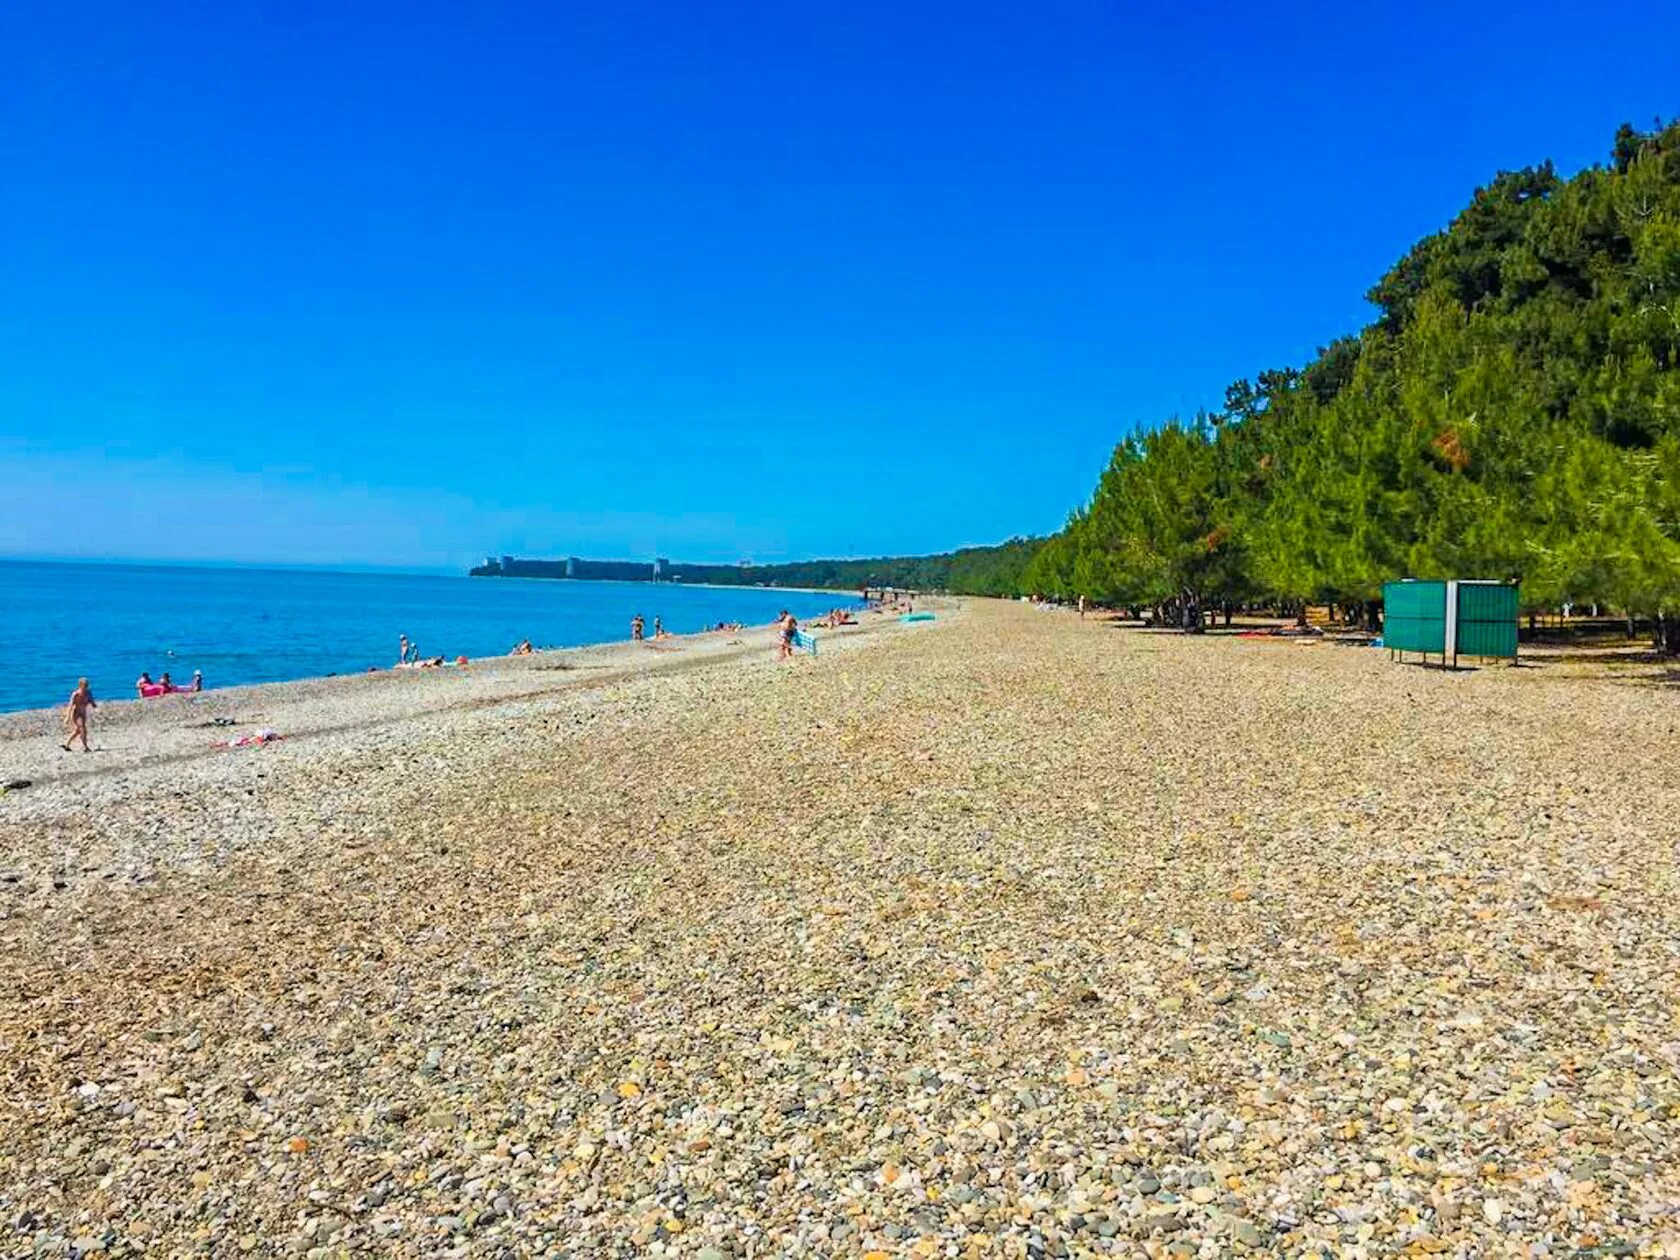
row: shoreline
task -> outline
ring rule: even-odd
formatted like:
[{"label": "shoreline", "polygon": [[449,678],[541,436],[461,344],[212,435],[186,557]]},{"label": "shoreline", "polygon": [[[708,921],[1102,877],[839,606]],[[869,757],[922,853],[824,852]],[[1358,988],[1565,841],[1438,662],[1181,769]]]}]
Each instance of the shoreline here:
[{"label": "shoreline", "polygon": [[[416,636],[428,656],[479,661],[501,657],[524,638],[550,650],[597,647],[626,639],[633,613],[657,614],[677,634],[702,634],[721,623],[767,624],[785,606],[802,619],[859,604],[854,594],[595,582],[495,587],[452,576],[251,570],[197,566],[90,565],[98,579],[76,575],[72,565],[8,562],[0,567],[0,600],[14,615],[6,619],[16,663],[0,683],[0,716],[61,706],[79,676],[88,676],[100,704],[133,698],[136,675],[170,670],[183,687],[196,666],[214,689],[366,673],[395,663],[397,630]],[[66,601],[90,598],[95,602],[82,614],[55,622]]]},{"label": "shoreline", "polygon": [[[362,671],[178,692],[158,697],[102,700],[91,716],[94,752],[63,752],[63,705],[0,713],[0,784],[28,779],[32,796],[40,786],[125,771],[169,761],[247,750],[218,747],[217,742],[269,728],[288,741],[417,718],[467,705],[480,706],[534,699],[581,686],[596,686],[645,675],[673,673],[705,664],[747,659],[774,651],[774,622],[731,631],[705,630],[638,641],[624,640],[470,659],[465,667],[449,663],[434,669],[384,667]],[[819,631],[824,646],[857,639],[896,623],[896,616],[860,612],[858,625]]]}]

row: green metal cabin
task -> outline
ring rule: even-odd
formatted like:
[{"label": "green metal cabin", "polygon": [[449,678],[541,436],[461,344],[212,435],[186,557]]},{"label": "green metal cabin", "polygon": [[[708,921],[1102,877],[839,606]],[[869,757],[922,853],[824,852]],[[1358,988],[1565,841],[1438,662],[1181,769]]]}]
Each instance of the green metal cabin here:
[{"label": "green metal cabin", "polygon": [[1481,580],[1424,581],[1409,579],[1384,585],[1384,645],[1394,653],[1417,652],[1424,655],[1441,655],[1444,665],[1450,657],[1455,667],[1459,656],[1516,659],[1519,588],[1509,583]]}]

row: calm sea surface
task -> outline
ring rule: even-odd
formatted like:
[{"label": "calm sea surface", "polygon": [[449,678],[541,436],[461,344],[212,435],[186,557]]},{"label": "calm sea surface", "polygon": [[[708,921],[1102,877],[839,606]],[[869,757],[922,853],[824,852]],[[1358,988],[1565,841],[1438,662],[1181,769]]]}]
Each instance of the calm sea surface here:
[{"label": "calm sea surface", "polygon": [[525,637],[540,647],[576,646],[628,638],[630,618],[640,611],[651,635],[655,615],[674,633],[698,631],[721,621],[768,623],[785,607],[802,619],[857,600],[833,594],[629,583],[107,564],[0,562],[0,712],[64,703],[79,676],[89,676],[96,698],[131,699],[139,672],[170,672],[178,686],[187,684],[195,668],[203,671],[206,687],[295,679],[389,666],[396,660],[399,635],[407,633],[425,656],[499,656]]}]

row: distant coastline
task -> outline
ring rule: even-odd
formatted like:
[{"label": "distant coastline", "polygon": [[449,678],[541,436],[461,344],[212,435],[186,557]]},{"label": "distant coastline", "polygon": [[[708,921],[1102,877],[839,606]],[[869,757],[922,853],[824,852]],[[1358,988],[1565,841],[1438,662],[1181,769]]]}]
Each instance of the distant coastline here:
[{"label": "distant coastline", "polygon": [[926,556],[825,559],[761,565],[746,563],[730,565],[674,562],[662,556],[648,561],[596,560],[572,556],[558,559],[528,559],[509,555],[493,556],[468,571],[471,577],[532,578],[558,580],[616,581],[698,586],[851,592],[883,588],[981,595],[1014,595],[1021,573],[1043,540],[1032,538],[1016,538],[994,546],[973,547]]}]

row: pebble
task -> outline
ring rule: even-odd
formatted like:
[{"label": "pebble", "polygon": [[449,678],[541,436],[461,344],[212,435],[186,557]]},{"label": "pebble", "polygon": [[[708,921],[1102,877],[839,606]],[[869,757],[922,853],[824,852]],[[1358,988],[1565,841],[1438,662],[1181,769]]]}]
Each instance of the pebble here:
[{"label": "pebble", "polygon": [[31,1102],[0,1119],[8,1216],[26,1252],[351,1255],[935,1256],[1494,1255],[1662,1255],[1680,1150],[1675,923],[1661,911],[1680,884],[1672,843],[1680,698],[1637,662],[1612,672],[1539,652],[1534,670],[1417,671],[1353,649],[1147,634],[1002,603],[973,603],[915,636],[887,626],[782,667],[766,651],[638,674],[607,653],[600,668],[412,679],[401,713],[368,710],[381,679],[259,692],[268,708],[317,705],[317,732],[244,758],[180,755],[6,798],[0,841],[13,882],[0,888],[0,1089]]}]

